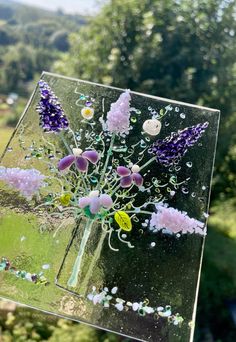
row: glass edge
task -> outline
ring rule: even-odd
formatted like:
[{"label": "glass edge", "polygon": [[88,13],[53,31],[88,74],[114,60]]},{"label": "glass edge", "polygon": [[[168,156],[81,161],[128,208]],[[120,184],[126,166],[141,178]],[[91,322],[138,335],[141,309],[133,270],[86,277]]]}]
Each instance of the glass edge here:
[{"label": "glass edge", "polygon": [[[217,109],[211,108],[197,105],[186,102],[179,101],[170,99],[147,94],[134,91],[131,90],[131,93],[137,95],[146,97],[154,99],[159,101],[166,102],[170,102],[172,103],[190,107],[206,110],[213,112],[221,112]],[[53,77],[68,79],[68,80],[80,82],[98,86],[116,90],[122,91],[126,90],[125,89],[108,85],[106,85],[90,81],[82,80],[77,78],[66,76],[60,75],[60,74],[43,71],[42,76],[46,75],[51,76],[55,76]]]},{"label": "glass edge", "polygon": [[[9,140],[0,156],[0,163],[1,163],[11,142],[15,135],[20,125],[23,120],[23,119],[29,108],[33,98],[35,96],[37,88],[38,88],[38,84],[36,84],[32,93],[24,109],[22,114],[19,119]],[[43,74],[43,72],[41,75],[42,78]]]},{"label": "glass edge", "polygon": [[[194,340],[195,327],[196,317],[197,312],[198,298],[200,286],[201,275],[203,258],[204,254],[204,250],[206,238],[204,236],[201,249],[201,253],[199,267],[198,276],[195,294],[195,299],[193,309],[192,322],[194,323],[190,334],[190,342],[193,342]],[[210,189],[207,200],[207,213],[209,212],[210,202],[211,193],[212,189],[212,182],[214,171],[214,169],[216,154],[218,139],[219,128],[220,122],[220,110],[218,114],[218,115],[216,131],[215,137],[214,150],[214,154],[212,160],[211,172],[210,181]],[[208,219],[207,217],[206,224],[207,225],[208,223]]]},{"label": "glass edge", "polygon": [[[123,333],[93,324],[81,319],[76,319],[72,317],[65,315],[52,312],[44,309],[38,308],[32,305],[25,304],[11,299],[7,297],[3,297],[0,293],[0,299],[3,300],[11,302],[23,307],[32,309],[36,311],[38,311],[45,314],[55,316],[55,317],[64,319],[76,322],[77,323],[81,323],[94,328],[116,334],[116,335],[120,335],[126,338],[130,338],[130,339],[142,342],[149,342],[146,340],[140,339],[136,337],[130,335],[126,335]],[[69,291],[64,290],[67,292]]]}]

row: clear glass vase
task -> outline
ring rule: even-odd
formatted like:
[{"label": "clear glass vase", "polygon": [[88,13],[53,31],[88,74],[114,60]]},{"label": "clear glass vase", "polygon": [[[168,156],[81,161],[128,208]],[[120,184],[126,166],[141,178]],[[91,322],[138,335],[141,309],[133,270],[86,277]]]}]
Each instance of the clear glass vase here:
[{"label": "clear glass vase", "polygon": [[64,257],[56,278],[56,285],[77,295],[81,296],[85,296],[95,283],[99,282],[102,283],[103,281],[102,266],[98,264],[101,263],[100,257],[102,252],[104,241],[106,237],[106,232],[103,231],[99,222],[90,218],[84,217],[78,222],[77,226],[73,229],[70,240],[66,249]]}]

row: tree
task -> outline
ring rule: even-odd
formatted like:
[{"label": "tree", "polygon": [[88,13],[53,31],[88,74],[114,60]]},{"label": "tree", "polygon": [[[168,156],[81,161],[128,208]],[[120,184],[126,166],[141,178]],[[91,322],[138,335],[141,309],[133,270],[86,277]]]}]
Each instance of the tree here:
[{"label": "tree", "polygon": [[31,45],[37,48],[38,47],[40,46],[44,48],[49,46],[49,40],[53,33],[60,29],[60,25],[58,22],[51,20],[42,19],[35,22],[31,22],[27,24],[24,28],[24,39],[26,43]]},{"label": "tree", "polygon": [[4,56],[2,62],[4,66],[2,74],[2,78],[3,90],[6,92],[14,91],[24,93],[26,92],[22,84],[22,83],[33,79],[34,74],[35,70],[35,51],[31,47],[27,47],[21,43],[17,45],[9,48],[8,52]]},{"label": "tree", "polygon": [[11,45],[15,43],[19,40],[18,33],[9,25],[3,25],[1,26],[0,27],[0,46],[6,46]]},{"label": "tree", "polygon": [[50,38],[49,43],[53,48],[55,48],[60,51],[64,51],[62,52],[68,51],[69,47],[68,36],[68,32],[65,30],[59,30],[52,34]]},{"label": "tree", "polygon": [[9,7],[9,6],[2,4],[0,4],[0,19],[4,20],[8,20],[12,18],[13,14],[13,12],[12,8]]}]

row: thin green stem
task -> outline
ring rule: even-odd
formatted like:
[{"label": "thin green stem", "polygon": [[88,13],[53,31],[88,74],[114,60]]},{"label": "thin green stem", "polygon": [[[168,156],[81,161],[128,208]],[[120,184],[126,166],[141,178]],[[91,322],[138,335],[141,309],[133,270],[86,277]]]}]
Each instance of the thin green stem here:
[{"label": "thin green stem", "polygon": [[72,134],[76,148],[78,148],[78,144],[76,139],[74,131],[70,128],[69,127],[69,132]]},{"label": "thin green stem", "polygon": [[[86,180],[83,174],[81,173],[80,172],[80,177],[83,183],[86,194],[87,193],[89,192],[89,186],[86,182]],[[70,154],[72,153],[71,149],[67,143],[63,135],[62,134],[61,132],[59,135],[63,142],[65,146],[69,153]],[[73,134],[73,131],[72,132]]]},{"label": "thin green stem", "polygon": [[118,189],[119,191],[120,185],[119,183],[114,189],[111,194],[110,196],[112,197],[117,191]]},{"label": "thin green stem", "polygon": [[112,151],[115,139],[115,135],[114,132],[111,138],[110,146],[108,150],[106,160],[104,164],[103,170],[102,170],[100,179],[96,188],[97,189],[99,189],[104,179],[106,171]]},{"label": "thin green stem", "polygon": [[134,246],[129,242],[131,241],[127,241],[122,238],[121,235],[122,230],[120,228],[117,233],[118,237],[118,238],[121,242],[126,244],[129,248],[134,248]]},{"label": "thin green stem", "polygon": [[156,160],[156,157],[155,156],[150,159],[148,160],[150,161],[148,161],[140,167],[140,170],[144,169],[146,167],[150,164],[155,160]]},{"label": "thin green stem", "polygon": [[71,149],[68,144],[64,137],[62,132],[60,133],[59,134],[59,135],[68,152],[70,155],[72,153]]},{"label": "thin green stem", "polygon": [[80,186],[81,182],[79,180],[75,189],[74,194],[76,195],[79,190],[81,187]]},{"label": "thin green stem", "polygon": [[80,175],[82,182],[84,186],[84,191],[85,189],[86,194],[89,193],[89,188],[83,175],[80,173]]},{"label": "thin green stem", "polygon": [[[154,213],[153,212],[141,210],[137,212],[133,210],[129,210],[124,212],[127,212],[125,213],[138,214],[146,214],[150,215]],[[106,216],[111,216],[115,214],[117,212],[115,211],[112,212]]]}]

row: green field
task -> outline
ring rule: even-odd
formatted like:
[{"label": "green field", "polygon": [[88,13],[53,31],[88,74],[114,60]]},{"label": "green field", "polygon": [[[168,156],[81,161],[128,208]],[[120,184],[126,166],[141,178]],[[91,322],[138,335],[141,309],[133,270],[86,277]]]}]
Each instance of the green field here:
[{"label": "green field", "polygon": [[6,145],[10,138],[13,131],[13,129],[11,128],[0,128],[0,155],[3,152]]},{"label": "green field", "polygon": [[[25,250],[30,255],[34,255],[34,260],[28,265],[26,255],[26,260],[24,263],[24,257],[19,267],[23,270],[33,273],[39,273],[42,269],[42,265],[48,263],[48,260],[55,260],[55,269],[54,265],[50,265],[50,269],[45,271],[45,275],[49,281],[54,283],[54,277],[60,265],[61,260],[53,257],[56,255],[60,255],[60,251],[63,250],[68,242],[68,231],[61,234],[55,239],[51,239],[48,233],[40,234],[37,228],[32,230],[32,225],[37,226],[33,215],[22,213],[14,214],[12,212],[8,215],[4,215],[4,222],[2,222],[1,241],[2,247],[0,257],[5,256],[11,260],[15,255],[25,255]],[[32,290],[32,283],[15,278],[12,274],[7,275],[3,275],[9,278],[8,283],[12,288],[13,292],[15,292],[14,284],[17,282],[17,291],[15,298],[16,301],[23,301],[24,293],[25,289]],[[2,153],[14,129],[5,127],[0,129],[0,153]],[[49,302],[55,291],[55,287],[48,286],[44,294]],[[34,293],[37,297],[37,291],[40,296],[45,287],[35,286]],[[44,246],[51,246],[46,251]],[[4,292],[3,285],[0,289]],[[21,241],[22,237],[26,238],[22,241]],[[21,299],[21,292],[23,296]]]},{"label": "green field", "polygon": [[[42,272],[50,284],[47,286],[41,285],[37,285],[28,281],[16,278],[13,274],[4,273],[0,273],[0,277],[7,278],[7,287],[6,291],[8,294],[11,287],[11,298],[20,302],[31,302],[32,300],[40,306],[40,299],[42,295],[48,304],[50,309],[50,302],[53,302],[55,297],[60,297],[59,288],[58,290],[54,287],[49,285],[54,284],[56,274],[59,268],[63,256],[63,252],[68,242],[68,229],[58,234],[57,238],[52,239],[50,234],[46,232],[40,234],[37,228],[37,223],[33,214],[21,213],[14,214],[11,210],[8,216],[6,212],[2,220],[1,239],[1,256],[6,256],[11,262],[17,255],[17,259],[13,263],[19,270],[23,270],[32,274]],[[42,267],[44,265],[49,263],[50,268],[43,271]],[[0,293],[4,294],[4,286],[2,284]]]}]

